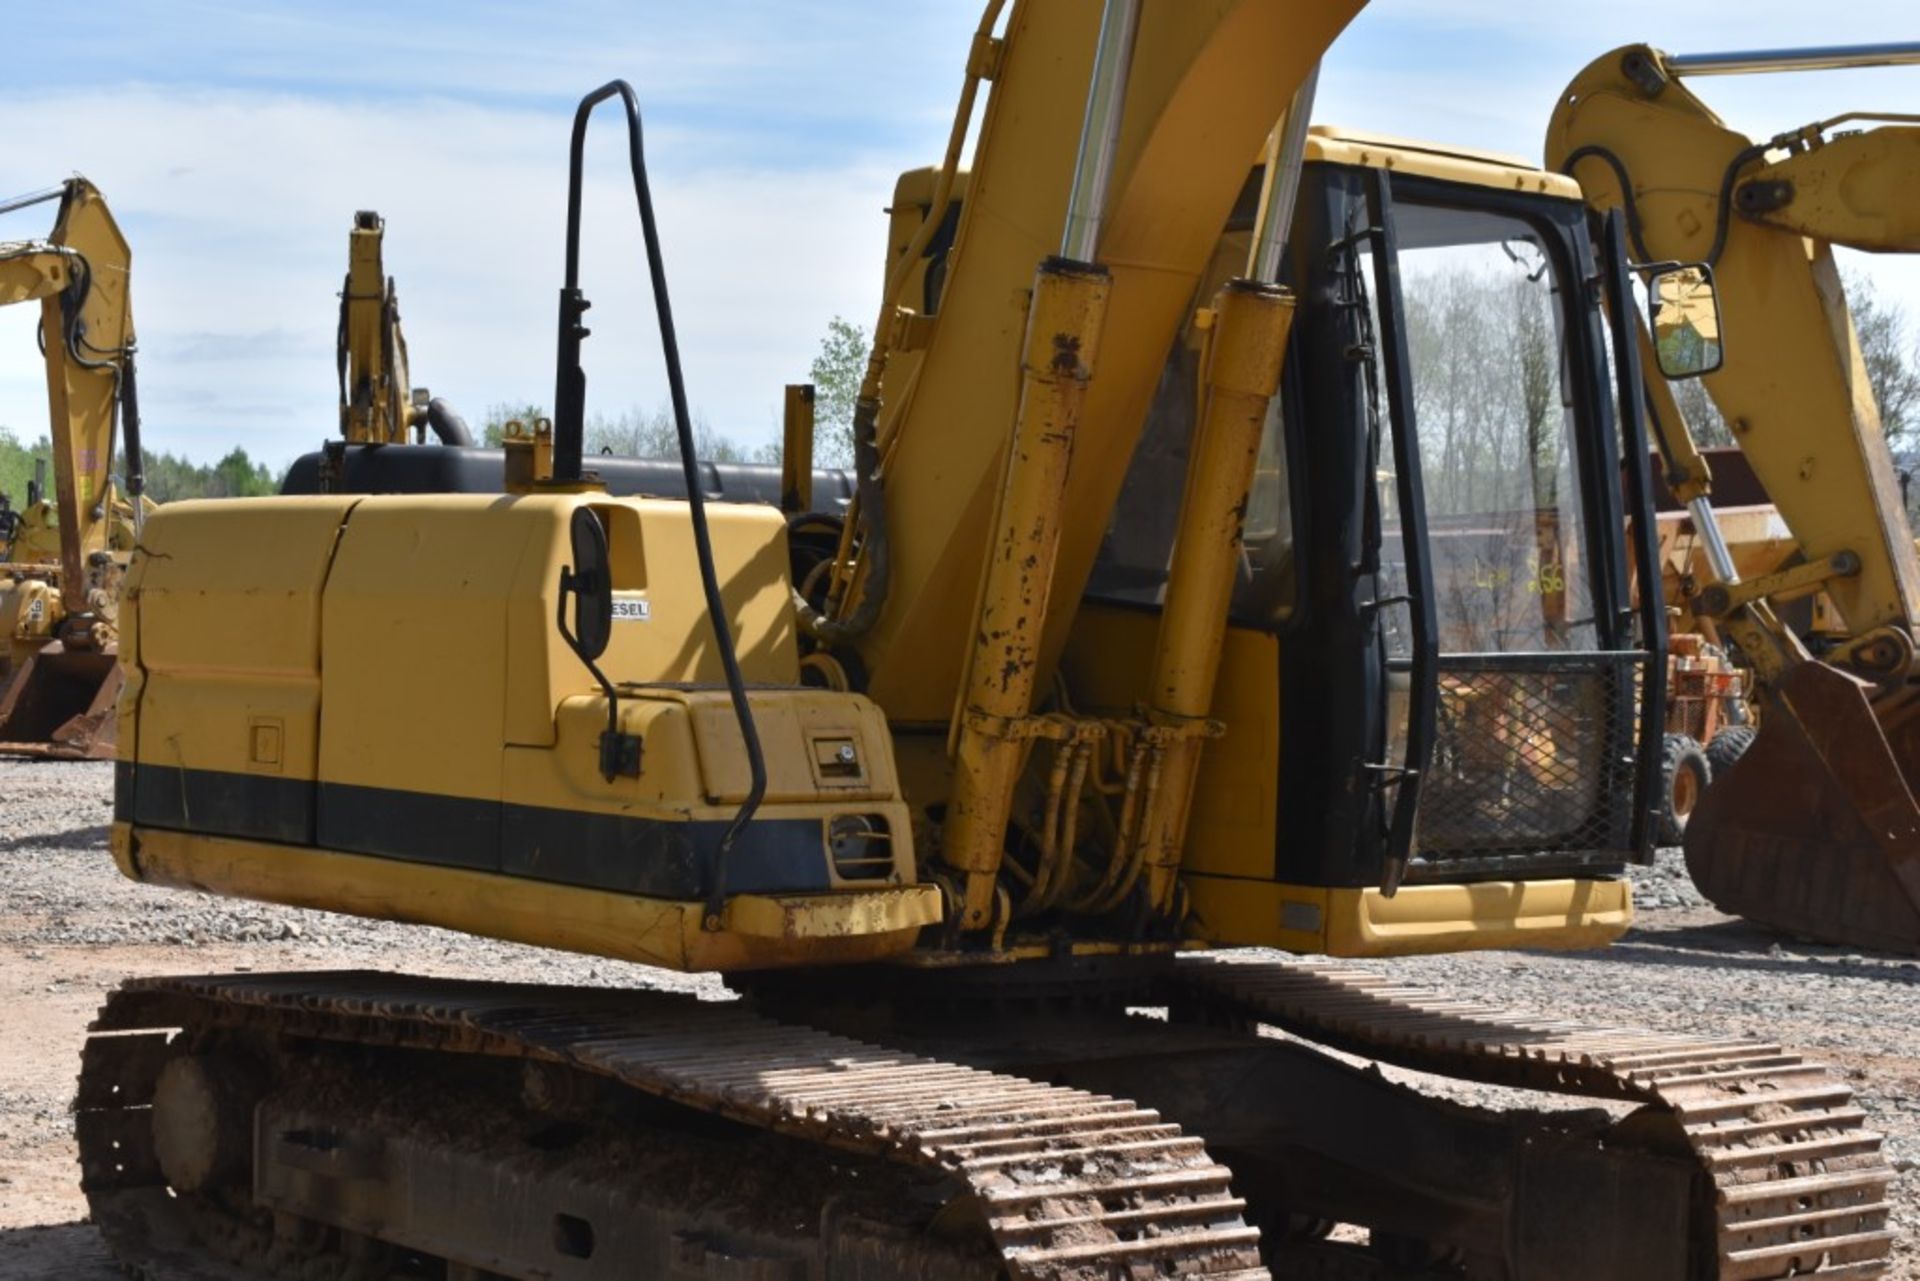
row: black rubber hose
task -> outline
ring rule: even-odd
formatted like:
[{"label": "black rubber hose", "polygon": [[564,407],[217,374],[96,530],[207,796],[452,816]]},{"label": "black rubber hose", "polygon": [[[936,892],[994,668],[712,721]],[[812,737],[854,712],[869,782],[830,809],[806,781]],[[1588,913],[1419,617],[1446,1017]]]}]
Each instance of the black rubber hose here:
[{"label": "black rubber hose", "polygon": [[145,487],[144,464],[134,350],[130,346],[124,354],[120,371],[121,434],[124,453],[124,467],[126,490],[136,509],[135,523],[137,528],[140,520],[137,511]]},{"label": "black rubber hose", "polygon": [[[1562,172],[1571,177],[1578,161],[1591,157],[1600,159],[1608,165],[1621,189],[1628,230],[1634,251],[1642,265],[1655,261],[1644,241],[1635,192],[1626,166],[1617,154],[1600,144],[1588,144],[1570,153],[1562,165]],[[1768,148],[1768,144],[1753,144],[1735,154],[1724,171],[1716,201],[1715,236],[1705,262],[1710,267],[1716,266],[1725,247],[1730,228],[1732,205],[1738,172],[1755,159],[1763,157]]]},{"label": "black rubber hose", "polygon": [[[630,165],[642,227],[703,591],[733,707],[747,751],[751,778],[748,794],[720,838],[704,925],[717,930],[724,902],[728,857],[736,841],[764,799],[767,783],[766,766],[715,569],[693,429],[687,400],[659,238],[643,154],[641,117],[634,89],[624,80],[613,80],[584,98],[577,109],[571,138],[565,284],[562,294],[559,389],[574,396],[570,443],[559,438],[560,419],[556,419],[555,472],[561,475],[561,449],[571,446],[574,473],[578,475],[584,379],[577,371],[578,344],[585,331],[567,332],[585,309],[578,288],[580,212],[584,139],[590,114],[599,103],[618,94],[627,117]],[[571,371],[564,365],[570,345],[577,367]]]},{"label": "black rubber hose", "polygon": [[1627,228],[1634,251],[1641,263],[1651,262],[1652,258],[1644,242],[1635,193],[1630,176],[1621,157],[1601,144],[1589,144],[1576,149],[1563,162],[1561,173],[1573,178],[1575,168],[1580,160],[1591,157],[1599,158],[1610,167],[1621,190]]},{"label": "black rubber hose", "polygon": [[430,400],[427,409],[427,424],[442,445],[457,447],[472,447],[475,443],[472,433],[462,415],[444,398],[435,397]]}]

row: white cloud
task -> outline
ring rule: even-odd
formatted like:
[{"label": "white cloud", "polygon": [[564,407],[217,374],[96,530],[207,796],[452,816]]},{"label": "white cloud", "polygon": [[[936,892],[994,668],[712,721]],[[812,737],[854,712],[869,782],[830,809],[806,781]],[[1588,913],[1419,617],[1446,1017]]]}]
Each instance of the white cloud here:
[{"label": "white cloud", "polygon": [[[555,295],[561,281],[567,130],[566,116],[438,100],[386,106],[228,92],[179,92],[147,87],[111,95],[51,95],[8,103],[6,114],[42,139],[36,154],[57,156],[101,185],[135,249],[134,287],[149,445],[211,456],[237,442],[276,462],[313,447],[334,427],[333,332],[348,229],[355,209],[376,208],[388,219],[387,265],[397,279],[416,379],[477,415],[492,401],[551,400]],[[691,397],[716,426],[749,441],[772,436],[781,380],[801,379],[828,318],[839,311],[867,323],[879,265],[891,171],[876,162],[797,172],[687,169],[683,161],[657,164],[653,183]],[[591,404],[610,409],[663,400],[664,384],[619,116],[596,117],[584,213],[583,282],[595,304],[588,350]],[[31,334],[0,347],[0,421],[34,432],[45,415]],[[679,158],[698,150],[697,139],[657,125],[649,127],[650,153]],[[21,186],[60,175],[19,175]]]},{"label": "white cloud", "polygon": [[[836,313],[870,324],[892,175],[938,155],[977,5],[968,0],[932,7],[717,0],[698,6],[589,0],[387,9],[373,25],[349,20],[363,0],[336,0],[348,13],[198,0],[143,5],[119,0],[114,39],[49,32],[37,58],[0,96],[7,136],[35,141],[0,153],[0,193],[29,189],[79,169],[101,184],[131,237],[150,442],[205,458],[239,443],[277,463],[311,447],[334,428],[333,325],[350,216],[363,207],[384,213],[417,379],[477,415],[495,400],[550,400],[570,98],[618,68],[634,75],[649,114],[648,145],[691,398],[716,426],[750,443],[774,436],[780,384],[802,376],[827,319]],[[1674,50],[1891,39],[1910,24],[1909,3],[1877,0],[1814,11],[1779,0],[1676,6],[1669,0],[1618,0],[1603,8],[1510,0],[1376,0],[1331,54],[1322,86],[1321,119],[1537,156],[1548,105],[1578,68],[1611,46],[1643,38]],[[588,353],[591,403],[609,409],[658,403],[665,393],[616,115],[595,123],[584,282],[595,303]],[[1920,70],[1703,81],[1702,92],[1738,127],[1768,134],[1850,106],[1911,107],[1920,99]],[[46,413],[29,317],[0,310],[0,423],[37,433]],[[1920,312],[1920,265],[1876,258],[1872,272]],[[0,237],[33,233],[37,213],[0,220]]]}]

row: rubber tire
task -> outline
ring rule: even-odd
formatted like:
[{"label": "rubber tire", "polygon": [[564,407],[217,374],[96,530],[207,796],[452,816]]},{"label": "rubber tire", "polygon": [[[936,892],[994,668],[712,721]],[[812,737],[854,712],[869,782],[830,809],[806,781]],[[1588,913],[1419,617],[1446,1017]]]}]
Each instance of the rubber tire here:
[{"label": "rubber tire", "polygon": [[[1681,845],[1688,818],[1711,780],[1712,772],[1706,752],[1691,735],[1669,734],[1663,738],[1658,836],[1660,845],[1669,847]],[[1676,789],[1691,789],[1691,798],[1682,813],[1676,803]]]},{"label": "rubber tire", "polygon": [[1720,777],[1745,754],[1757,735],[1757,731],[1750,725],[1730,725],[1722,728],[1706,746],[1705,753],[1711,777]]}]

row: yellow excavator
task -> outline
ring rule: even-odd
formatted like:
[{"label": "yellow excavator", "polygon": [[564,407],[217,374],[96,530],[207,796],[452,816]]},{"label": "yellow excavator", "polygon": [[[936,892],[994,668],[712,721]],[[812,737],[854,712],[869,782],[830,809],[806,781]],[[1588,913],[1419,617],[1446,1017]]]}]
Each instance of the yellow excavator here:
[{"label": "yellow excavator", "polygon": [[[134,332],[130,299],[130,250],[99,190],[81,176],[50,190],[0,203],[0,215],[43,203],[57,203],[54,227],[45,239],[0,243],[0,304],[39,302],[43,313],[39,332],[46,365],[53,475],[52,494],[35,493],[7,525],[0,586],[0,753],[107,759],[115,755],[114,706],[122,685],[116,654],[116,591],[147,507],[142,491]],[[112,474],[116,428],[124,447],[125,495]]]},{"label": "yellow excavator", "polygon": [[[1797,935],[1854,946],[1920,952],[1920,813],[1912,789],[1920,773],[1920,690],[1914,640],[1920,624],[1920,563],[1839,276],[1833,246],[1884,252],[1920,251],[1920,116],[1851,112],[1759,143],[1726,126],[1688,86],[1694,76],[1920,62],[1920,48],[1911,45],[1674,57],[1642,45],[1616,50],[1590,64],[1563,93],[1547,134],[1547,166],[1576,175],[1595,210],[1624,212],[1638,259],[1700,261],[1710,270],[1726,320],[1725,341],[1699,333],[1676,295],[1670,319],[1641,334],[1643,357],[1685,376],[1701,376],[1742,454],[1790,533],[1794,564],[1744,578],[1711,501],[1713,478],[1665,382],[1650,379],[1648,409],[1668,488],[1687,508],[1710,570],[1691,601],[1692,611],[1735,641],[1763,696],[1759,732],[1749,749],[1715,777],[1685,830],[1691,876],[1717,907]],[[1832,602],[1843,634],[1815,652],[1781,619],[1788,602],[1818,592]]]},{"label": "yellow excavator", "polygon": [[474,443],[465,421],[447,402],[411,385],[407,350],[394,280],[386,274],[383,261],[385,222],[376,211],[357,211],[349,235],[349,269],[342,288],[336,354],[339,389],[339,441],[353,445],[384,444],[423,440],[430,430],[443,445],[470,446]]},{"label": "yellow excavator", "polygon": [[[1782,1047],[1521,1013],[1329,958],[1606,943],[1631,921],[1626,865],[1650,855],[1665,670],[1664,609],[1629,586],[1658,576],[1640,403],[1625,218],[1593,219],[1574,180],[1505,158],[1307,126],[1317,63],[1358,0],[993,0],[978,25],[944,162],[902,176],[890,208],[880,323],[855,418],[857,486],[844,507],[804,493],[805,394],[791,395],[793,462],[777,488],[795,509],[714,501],[694,446],[634,90],[616,80],[583,99],[573,124],[554,418],[508,440],[491,490],[411,492],[416,445],[364,447],[277,499],[172,504],[151,519],[126,585],[113,857],[133,879],[387,918],[726,977],[742,1000],[349,972],[137,979],[110,995],[84,1048],[75,1119],[91,1212],[120,1260],[144,1277],[835,1278],[1864,1278],[1886,1268],[1890,1170],[1847,1085]],[[588,333],[579,235],[586,132],[602,103],[620,114],[681,448],[677,495],[582,453]],[[1308,1044],[1457,1079],[1549,1091],[1567,1106],[1484,1111],[1430,1097]]]}]

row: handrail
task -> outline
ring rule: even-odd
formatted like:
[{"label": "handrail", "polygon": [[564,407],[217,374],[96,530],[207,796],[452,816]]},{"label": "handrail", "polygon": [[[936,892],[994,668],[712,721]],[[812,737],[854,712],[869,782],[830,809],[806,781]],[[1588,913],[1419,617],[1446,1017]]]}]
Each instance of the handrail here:
[{"label": "handrail", "polygon": [[748,793],[720,838],[703,925],[710,930],[720,929],[729,852],[763,801],[767,786],[766,766],[717,577],[699,473],[699,464],[643,151],[641,117],[635,92],[627,81],[615,79],[584,97],[577,109],[571,136],[564,286],[560,300],[554,448],[554,479],[561,484],[580,482],[586,378],[580,362],[580,344],[589,332],[581,322],[589,304],[579,288],[579,240],[584,141],[589,118],[596,105],[618,94],[623,102],[628,128],[629,158],[646,250],[702,587],[733,707],[745,743],[751,777]]}]

